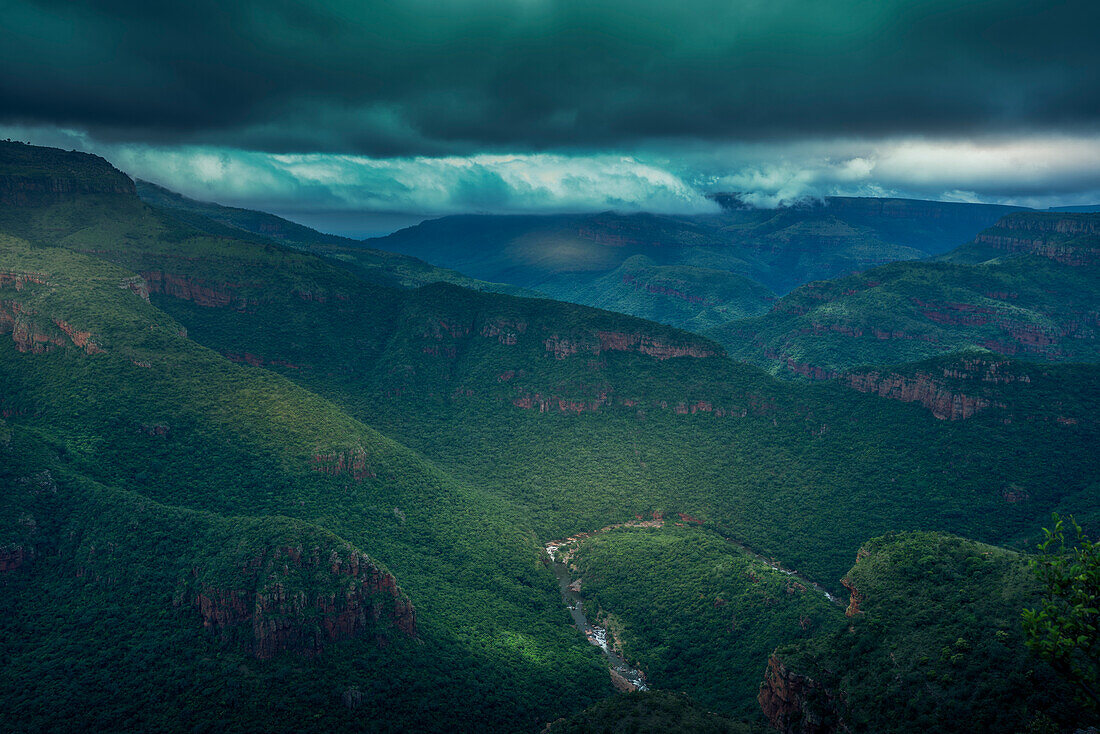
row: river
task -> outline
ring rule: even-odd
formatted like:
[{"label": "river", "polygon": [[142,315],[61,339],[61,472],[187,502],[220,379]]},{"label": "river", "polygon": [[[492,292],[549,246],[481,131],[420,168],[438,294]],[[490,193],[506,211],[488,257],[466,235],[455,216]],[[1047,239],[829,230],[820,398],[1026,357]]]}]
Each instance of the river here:
[{"label": "river", "polygon": [[552,549],[553,544],[548,544],[547,549],[553,571],[561,589],[563,601],[570,613],[576,626],[585,636],[590,643],[600,648],[609,663],[611,669],[638,690],[644,691],[649,689],[642,672],[630,666],[625,659],[608,644],[608,629],[592,625],[587,618],[580,594],[569,587],[573,582],[566,564],[558,561]]}]

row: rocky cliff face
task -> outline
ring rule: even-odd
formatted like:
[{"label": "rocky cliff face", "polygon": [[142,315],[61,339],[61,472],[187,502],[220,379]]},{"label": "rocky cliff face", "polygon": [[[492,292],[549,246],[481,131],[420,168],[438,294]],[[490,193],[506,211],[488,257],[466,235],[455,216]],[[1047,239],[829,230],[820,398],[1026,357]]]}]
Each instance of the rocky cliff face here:
[{"label": "rocky cliff face", "polygon": [[1010,253],[1026,253],[1048,258],[1066,265],[1081,267],[1100,263],[1100,215],[1086,214],[1017,214],[1004,217],[994,227],[979,234],[975,239],[975,243]]},{"label": "rocky cliff face", "polygon": [[974,223],[980,227],[982,222],[990,221],[1005,211],[1006,207],[994,205],[981,205],[921,200],[863,197],[826,197],[824,203],[826,208],[838,215],[852,215],[890,219],[907,220],[911,219],[949,222]]},{"label": "rocky cliff face", "polygon": [[849,603],[845,611],[846,616],[851,617],[858,615],[862,612],[861,605],[864,601],[864,597],[849,579],[845,578],[840,581],[844,587],[849,590],[850,594]]},{"label": "rocky cliff face", "polygon": [[79,196],[97,194],[124,195],[134,195],[133,182],[121,174],[124,180],[102,181],[96,180],[85,182],[62,177],[48,176],[0,176],[0,205],[22,207],[47,205],[62,202]]},{"label": "rocky cliff face", "polygon": [[941,420],[963,420],[989,408],[1012,409],[1012,405],[1001,400],[996,386],[1014,384],[1031,384],[1032,378],[1024,365],[1006,360],[966,357],[938,367],[934,373],[930,371],[917,371],[910,375],[869,371],[848,373],[842,376],[843,382],[854,389],[875,394],[888,399],[919,403]]},{"label": "rocky cliff face", "polygon": [[758,694],[758,701],[764,715],[774,728],[786,734],[828,734],[848,730],[838,715],[838,697],[811,677],[791,671],[774,653],[769,660],[764,680]]},{"label": "rocky cliff face", "polygon": [[942,381],[925,372],[917,372],[912,376],[874,371],[847,374],[844,378],[847,385],[861,392],[874,393],[884,398],[906,402],[917,402],[932,412],[935,417],[942,420],[963,420],[992,405],[987,398],[965,394],[949,387]]},{"label": "rocky cliff face", "polygon": [[[847,576],[841,579],[841,583],[850,593],[849,605],[847,607],[845,613],[847,617],[853,617],[863,612],[861,605],[867,600],[863,593],[859,591],[851,579]],[[856,557],[856,564],[869,556],[869,552],[864,548],[860,548]]]},{"label": "rocky cliff face", "polygon": [[580,354],[588,354],[596,356],[604,352],[634,352],[653,357],[660,360],[685,356],[703,358],[716,355],[716,351],[701,342],[695,343],[688,341],[678,343],[644,334],[606,331],[598,331],[591,337],[573,337],[554,334],[545,339],[544,344],[546,351],[554,355],[555,359],[563,359]]},{"label": "rocky cliff face", "polygon": [[193,597],[193,603],[200,613],[204,627],[227,639],[240,640],[258,659],[270,659],[283,651],[306,656],[317,656],[327,646],[338,641],[373,635],[378,644],[384,645],[392,635],[416,637],[415,610],[392,575],[375,565],[369,557],[357,551],[329,551],[319,548],[282,547],[253,558],[244,571],[251,582],[241,588],[225,588],[203,583]]},{"label": "rocky cliff face", "polygon": [[214,308],[235,307],[242,310],[256,303],[234,292],[240,285],[232,283],[204,283],[188,277],[157,271],[143,271],[141,275],[146,285],[145,294],[162,294],[193,302],[198,305]]},{"label": "rocky cliff face", "polygon": [[625,273],[621,276],[623,284],[631,286],[636,290],[644,290],[651,294],[669,297],[700,305],[715,305],[715,302],[698,295],[693,294],[687,291],[684,284],[675,287],[659,282],[654,283],[639,279],[635,274]]},{"label": "rocky cliff face", "polygon": [[[763,682],[758,693],[758,701],[765,716],[774,728],[787,734],[826,734],[849,731],[841,712],[844,696],[806,674],[793,671],[776,653],[770,657]],[[840,581],[850,592],[850,600],[845,616],[852,617],[861,613],[860,605],[865,601],[865,597],[854,585],[847,576]],[[856,560],[857,564],[870,554],[862,547],[857,553]]]},{"label": "rocky cliff face", "polygon": [[71,344],[91,355],[104,352],[91,331],[80,330],[62,319],[45,317],[19,301],[11,300],[0,300],[0,334],[11,334],[17,350],[23,353],[43,354],[55,348]]}]

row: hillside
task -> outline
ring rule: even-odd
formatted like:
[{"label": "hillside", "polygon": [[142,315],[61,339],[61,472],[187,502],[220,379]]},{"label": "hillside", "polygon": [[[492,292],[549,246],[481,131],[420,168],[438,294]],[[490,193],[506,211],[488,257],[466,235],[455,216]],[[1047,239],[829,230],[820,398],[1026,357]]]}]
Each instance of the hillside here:
[{"label": "hillside", "polygon": [[595,732],[614,734],[761,734],[770,730],[763,726],[734,721],[705,710],[691,699],[681,695],[655,691],[645,693],[637,692],[619,695],[600,702],[571,717],[552,722],[545,730],[546,734],[588,734]]},{"label": "hillside", "polygon": [[[351,291],[310,286],[307,296],[278,296],[301,288],[256,263],[237,262],[235,272],[267,279],[266,296],[247,307],[211,307],[181,293],[154,294],[153,302],[186,325],[192,337],[232,359],[274,371],[323,396],[454,473],[495,492],[524,513],[542,538],[562,537],[656,510],[679,511],[718,522],[737,538],[816,577],[837,578],[863,539],[901,524],[948,528],[992,540],[1032,533],[1051,506],[1089,486],[1094,457],[1086,447],[1097,426],[1089,411],[1097,396],[1089,387],[1095,368],[1048,368],[1019,383],[999,383],[983,398],[1013,406],[1016,419],[1006,423],[1001,408],[968,412],[961,420],[941,422],[930,408],[863,394],[841,385],[782,384],[726,359],[718,346],[700,337],[625,316],[549,301],[516,299],[438,284],[410,293],[391,315],[350,322]],[[1052,475],[1043,461],[1019,461],[1016,451],[1068,453]],[[1004,498],[1009,486],[1022,488],[1033,501],[1013,504]],[[188,263],[171,262],[176,278],[191,277]],[[229,303],[246,295],[234,285],[223,284]],[[153,272],[162,265],[142,261],[132,267]],[[785,509],[792,502],[807,510],[795,518]],[[348,330],[347,323],[368,323],[370,329]],[[1062,399],[1067,385],[1073,386],[1075,401]]]},{"label": "hillside", "polygon": [[570,275],[556,278],[539,286],[559,299],[624,313],[696,332],[730,321],[765,314],[777,297],[770,290],[749,278],[721,270],[677,265],[658,265],[646,255],[634,255],[612,272],[584,285],[576,285]]},{"label": "hillside", "polygon": [[141,200],[180,221],[210,235],[260,241],[272,241],[326,257],[344,265],[366,280],[383,285],[406,288],[413,288],[435,282],[447,282],[469,288],[531,296],[539,294],[503,284],[482,282],[448,269],[435,267],[416,258],[365,247],[358,241],[324,233],[268,213],[193,200],[152,183],[138,179],[135,190]]},{"label": "hillside", "polygon": [[[722,215],[688,218],[602,214],[529,217],[454,217],[433,221],[372,241],[383,249],[370,248],[347,238],[328,235],[270,214],[192,200],[151,183],[137,181],[137,191],[142,200],[210,234],[244,238],[250,233],[340,260],[370,281],[411,288],[433,282],[448,282],[470,288],[530,296],[548,295],[559,300],[613,310],[699,332],[726,322],[764,314],[776,298],[771,289],[782,293],[807,281],[832,277],[884,263],[922,258],[957,245],[1010,209],[996,206],[839,197],[772,211],[740,207],[732,194],[714,197],[727,210]],[[431,261],[457,270],[428,265]]]},{"label": "hillside", "polygon": [[[950,403],[975,379],[991,405],[948,422],[928,407],[834,383],[783,382],[727,358],[718,344],[695,334],[618,313],[433,283],[414,290],[383,287],[330,260],[266,239],[211,234],[148,206],[120,187],[0,208],[0,442],[4,455],[0,571],[7,673],[0,687],[0,711],[20,716],[30,728],[211,726],[226,719],[238,728],[344,730],[369,722],[376,729],[529,730],[576,715],[612,691],[606,664],[570,624],[542,544],[640,516],[680,514],[835,591],[855,552],[868,537],[900,529],[942,529],[1001,544],[1026,545],[1051,510],[1082,513],[1096,495],[1098,411],[1096,366],[1007,364],[968,371],[945,388]],[[751,599],[736,602],[766,644],[737,652],[748,660],[792,625],[755,618]],[[600,591],[606,611],[643,620],[659,606],[615,609],[629,577]],[[702,544],[673,535],[667,561],[692,577],[690,552]],[[698,684],[666,657],[653,659],[673,688]],[[120,173],[89,155],[80,163],[111,181]],[[112,680],[119,704],[92,704]],[[985,383],[988,371],[1029,378]],[[53,706],[60,689],[75,702],[72,708]],[[750,563],[739,555],[728,559],[732,570]],[[87,650],[89,624],[99,645]]]},{"label": "hillside", "polygon": [[810,638],[837,628],[843,623],[843,610],[816,588],[775,568],[712,531],[698,527],[688,519],[673,514],[661,528],[623,528],[600,533],[579,542],[579,549],[569,555],[588,608],[607,624],[626,657],[642,667],[652,688],[683,692],[710,709],[741,718],[758,718],[757,690],[760,682],[760,665],[777,645]]},{"label": "hillside", "polygon": [[[271,268],[280,265],[303,287],[319,277],[357,289],[368,309],[382,299],[360,281],[314,257],[266,245],[214,239],[163,220],[131,196],[111,195],[24,210],[4,209],[5,226],[46,234],[45,222],[79,222],[60,235],[74,250],[5,236],[0,244],[0,333],[0,380],[4,420],[2,575],[6,672],[0,694],[3,710],[31,727],[172,728],[182,721],[201,728],[228,718],[267,730],[300,730],[302,726],[352,728],[363,710],[390,712],[380,729],[498,726],[527,729],[610,692],[610,682],[586,644],[572,635],[553,584],[536,563],[538,547],[514,511],[355,420],[334,405],[270,372],[237,365],[187,338],[187,329],[149,302],[149,289],[185,294],[203,303],[228,305],[224,292],[196,280],[138,275],[99,257],[111,242],[134,257],[164,257],[215,277],[236,267],[235,254]],[[242,308],[263,289],[245,280]],[[434,706],[423,708],[419,690],[432,686]],[[106,706],[99,695],[105,685],[119,694]],[[530,699],[527,692],[550,688],[561,694]],[[50,705],[67,690],[72,709]],[[379,318],[385,311],[360,309],[358,318]],[[94,649],[82,652],[93,620]],[[63,682],[50,671],[65,660]]]},{"label": "hillside", "polygon": [[862,546],[844,582],[850,591],[849,626],[827,635],[776,650],[759,694],[762,708],[776,729],[786,732],[1018,731],[1028,727],[1059,731],[1083,719],[1064,683],[1047,665],[1025,653],[1019,619],[1021,609],[1034,602],[1039,590],[1022,557],[1002,549],[938,533],[897,533],[875,539]]},{"label": "hillside", "polygon": [[935,261],[894,263],[840,279],[810,283],[781,298],[767,315],[716,327],[706,333],[725,345],[732,356],[759,365],[774,374],[799,374],[811,377],[831,377],[856,367],[907,362],[978,347],[1024,360],[1096,362],[1100,304],[1100,270],[1096,254],[1100,245],[1100,216],[1088,214],[1025,214],[1011,214],[967,244]]}]

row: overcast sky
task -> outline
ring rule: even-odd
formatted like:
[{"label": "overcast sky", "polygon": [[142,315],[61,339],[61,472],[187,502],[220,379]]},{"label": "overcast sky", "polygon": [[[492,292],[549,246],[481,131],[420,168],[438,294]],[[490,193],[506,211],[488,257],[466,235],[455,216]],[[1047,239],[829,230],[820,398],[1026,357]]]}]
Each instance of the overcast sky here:
[{"label": "overcast sky", "polygon": [[761,205],[835,193],[1055,205],[1100,202],[1100,3],[1009,0],[360,0],[341,2],[7,0],[0,30],[0,136],[102,153],[125,171],[200,198],[306,216],[344,230],[384,220],[383,213],[433,215],[465,211],[503,212],[601,210],[706,211],[708,191],[739,190]]}]

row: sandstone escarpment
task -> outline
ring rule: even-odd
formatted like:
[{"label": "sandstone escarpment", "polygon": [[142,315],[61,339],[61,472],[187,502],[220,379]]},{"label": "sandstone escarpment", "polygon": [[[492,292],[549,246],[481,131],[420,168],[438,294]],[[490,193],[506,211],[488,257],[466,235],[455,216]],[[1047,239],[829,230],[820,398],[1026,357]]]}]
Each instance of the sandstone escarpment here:
[{"label": "sandstone escarpment", "polygon": [[70,200],[80,196],[101,195],[136,196],[134,182],[103,159],[89,154],[31,146],[16,142],[0,142],[0,205],[15,207],[44,206]]},{"label": "sandstone escarpment", "polygon": [[959,420],[968,418],[993,404],[987,398],[962,393],[938,380],[928,373],[918,372],[911,376],[894,373],[884,374],[877,371],[862,372],[845,375],[845,382],[852,388],[861,392],[877,394],[884,398],[906,402],[917,402],[932,412],[935,417],[942,420]]},{"label": "sandstone escarpment", "polygon": [[913,220],[928,220],[971,223],[988,222],[999,211],[1004,211],[1004,207],[991,206],[985,207],[949,202],[871,197],[825,197],[824,204],[829,210],[839,215],[846,214],[854,214],[891,219]]},{"label": "sandstone escarpment", "polygon": [[579,328],[550,317],[535,319],[519,313],[468,313],[465,317],[437,312],[417,315],[410,326],[418,353],[453,361],[482,340],[493,341],[504,347],[522,349],[535,346],[559,361],[574,357],[593,358],[612,352],[626,352],[640,354],[661,360],[684,356],[709,357],[721,353],[716,345],[702,338],[652,325],[652,331],[641,325],[631,328]]},{"label": "sandstone escarpment", "polygon": [[1011,253],[1031,254],[1050,259],[1063,264],[1078,267],[1100,263],[1100,248],[1096,239],[1100,234],[1100,216],[1085,214],[1017,214],[1004,217],[994,227],[979,234],[975,239],[976,244]]},{"label": "sandstone escarpment", "polygon": [[28,284],[49,285],[48,274],[41,271],[30,271],[22,270],[0,269],[0,288],[14,287],[15,291],[22,291]]},{"label": "sandstone escarpment", "polygon": [[774,728],[786,734],[825,734],[847,730],[838,714],[837,696],[818,682],[808,676],[791,671],[774,653],[769,660],[764,680],[758,694],[758,701],[764,715]]},{"label": "sandstone escarpment", "polygon": [[192,598],[205,627],[226,640],[236,640],[259,659],[269,659],[284,651],[311,657],[322,653],[325,647],[342,640],[373,636],[378,644],[386,644],[393,636],[416,637],[415,611],[392,575],[379,567],[366,554],[353,550],[336,551],[318,548],[280,547],[255,556],[243,570],[246,583],[232,589],[209,583],[201,584]]},{"label": "sandstone escarpment", "polygon": [[664,296],[702,305],[715,305],[715,301],[710,301],[704,297],[687,292],[682,285],[674,287],[668,285],[640,280],[635,274],[624,273],[622,277],[622,283],[632,286],[636,290],[644,290],[651,294]]},{"label": "sandstone escarpment", "polygon": [[23,353],[43,354],[55,348],[72,344],[90,355],[104,352],[90,331],[78,329],[63,319],[45,317],[21,302],[12,300],[0,300],[0,334],[11,334],[17,350]]},{"label": "sandstone escarpment", "polygon": [[0,334],[11,334],[18,350],[23,353],[42,354],[53,348],[64,344],[64,340],[54,330],[45,328],[35,316],[34,312],[17,301],[0,301]]},{"label": "sandstone escarpment", "polygon": [[80,181],[64,177],[50,176],[0,176],[0,205],[25,207],[34,206],[43,206],[70,200],[78,196],[100,194],[134,196],[133,183],[127,177],[126,182],[119,180],[109,182],[89,181]]},{"label": "sandstone escarpment", "polygon": [[593,336],[587,337],[563,336],[554,333],[544,341],[545,350],[559,360],[580,354],[587,354],[597,356],[605,352],[633,352],[643,354],[661,360],[677,357],[688,356],[698,358],[714,356],[716,351],[703,343],[690,341],[676,342],[644,334],[612,331],[597,331]]},{"label": "sandstone escarpment", "polygon": [[607,389],[593,391],[590,397],[564,397],[552,393],[532,392],[522,386],[516,386],[516,396],[510,401],[514,407],[546,413],[576,414],[599,411],[603,408],[627,408],[641,417],[649,410],[683,415],[711,414],[719,418],[744,418],[750,414],[759,416],[774,412],[776,406],[773,401],[755,394],[742,395],[736,404],[719,405],[715,400],[697,399],[672,401],[668,400],[651,400],[645,401],[633,398],[617,397]]},{"label": "sandstone escarpment", "polygon": [[256,304],[256,300],[247,298],[235,292],[240,288],[240,284],[202,282],[192,278],[161,271],[144,271],[140,274],[144,280],[148,294],[162,294],[183,300],[191,301],[201,306],[216,308],[234,307],[241,310]]}]

